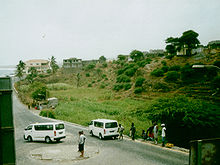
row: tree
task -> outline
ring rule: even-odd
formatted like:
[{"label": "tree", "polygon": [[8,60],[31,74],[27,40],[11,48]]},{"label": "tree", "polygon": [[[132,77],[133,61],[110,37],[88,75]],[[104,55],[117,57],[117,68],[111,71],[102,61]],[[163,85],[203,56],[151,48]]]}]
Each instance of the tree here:
[{"label": "tree", "polygon": [[50,65],[52,69],[52,73],[54,74],[59,68],[59,66],[57,64],[56,60],[54,56],[52,56],[50,60]]},{"label": "tree", "polygon": [[200,35],[192,30],[188,30],[188,31],[183,32],[182,36],[179,38],[179,41],[182,47],[186,45],[188,49],[188,54],[191,55],[191,51],[192,49],[197,47],[198,44],[200,44],[200,42],[197,37]]},{"label": "tree", "polygon": [[76,83],[78,89],[78,86],[79,88],[81,76],[80,73],[77,73],[76,77],[77,85]]},{"label": "tree", "polygon": [[130,57],[134,60],[134,62],[140,61],[144,59],[144,55],[141,51],[135,50],[134,50],[130,53]]},{"label": "tree", "polygon": [[106,62],[106,58],[103,56],[102,55],[99,59],[99,62],[102,63]]},{"label": "tree", "polygon": [[33,95],[31,95],[34,100],[38,101],[45,100],[46,99],[46,95],[47,91],[46,85],[42,85],[38,87],[32,94]]},{"label": "tree", "polygon": [[183,32],[182,36],[180,38],[176,37],[177,38],[170,37],[165,40],[166,44],[167,44],[166,49],[168,53],[172,55],[176,55],[176,52],[181,50],[183,48],[187,48],[187,52],[190,56],[191,55],[191,51],[192,49],[197,47],[197,46],[200,42],[197,37],[200,35],[192,30],[188,30],[188,31]]},{"label": "tree", "polygon": [[33,83],[34,78],[37,77],[37,73],[38,75],[36,68],[32,67],[28,70],[28,74],[29,73],[26,78],[30,83]]},{"label": "tree", "polygon": [[16,75],[20,80],[23,76],[23,70],[25,69],[25,65],[27,65],[21,60],[20,60],[18,65],[16,67]]}]

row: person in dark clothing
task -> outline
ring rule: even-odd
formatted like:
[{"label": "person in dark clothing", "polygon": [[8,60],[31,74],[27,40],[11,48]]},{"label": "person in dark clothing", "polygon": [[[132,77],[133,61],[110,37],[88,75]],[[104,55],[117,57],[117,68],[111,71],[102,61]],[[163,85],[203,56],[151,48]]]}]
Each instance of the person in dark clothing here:
[{"label": "person in dark clothing", "polygon": [[[152,141],[154,137],[153,132],[154,125],[153,125],[147,129],[147,133],[146,133],[148,136],[148,140],[151,140]],[[148,135],[148,133],[149,133],[149,134]]]},{"label": "person in dark clothing", "polygon": [[133,122],[130,129],[130,133],[133,141],[134,139],[135,141],[135,135],[136,129],[134,125],[134,124]]}]

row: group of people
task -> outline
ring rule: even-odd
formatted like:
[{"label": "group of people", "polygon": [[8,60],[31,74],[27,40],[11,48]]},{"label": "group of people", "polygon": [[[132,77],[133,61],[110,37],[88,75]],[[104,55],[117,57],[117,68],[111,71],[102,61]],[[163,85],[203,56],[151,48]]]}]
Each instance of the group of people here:
[{"label": "group of people", "polygon": [[[155,122],[152,126],[147,129],[147,131],[146,133],[144,129],[142,132],[142,135],[143,139],[148,140],[154,141],[154,144],[158,144],[158,135],[159,129],[157,123]],[[160,131],[162,131],[161,135],[162,139],[162,144],[163,148],[165,145],[166,129],[165,124],[161,124],[162,130]]]},{"label": "group of people", "polygon": [[[146,140],[150,140],[154,141],[154,144],[158,144],[158,135],[159,129],[157,123],[155,122],[152,126],[147,129],[147,131],[146,133],[143,129],[142,133],[142,137]],[[79,131],[78,151],[81,152],[80,158],[84,156],[84,145],[86,138],[84,135],[83,131]],[[166,130],[165,124],[161,124],[162,130],[162,135],[161,133],[162,139],[162,145],[164,148],[165,144]],[[130,131],[130,135],[133,141],[134,139],[135,141],[135,137],[136,129],[133,122],[131,125]],[[118,129],[119,136],[118,140],[122,139],[121,140],[123,139],[123,134],[124,128],[120,123]]]}]

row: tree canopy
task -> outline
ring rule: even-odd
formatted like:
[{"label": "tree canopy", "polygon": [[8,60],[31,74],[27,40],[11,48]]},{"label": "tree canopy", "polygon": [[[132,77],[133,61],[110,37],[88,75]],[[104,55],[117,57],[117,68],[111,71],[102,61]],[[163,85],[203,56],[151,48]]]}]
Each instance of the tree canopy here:
[{"label": "tree canopy", "polygon": [[50,65],[52,69],[52,73],[54,74],[59,68],[59,66],[57,64],[56,59],[53,55],[50,60]]},{"label": "tree canopy", "polygon": [[140,51],[136,50],[133,50],[130,54],[131,59],[135,60],[133,61],[136,62],[142,60],[144,58],[144,54]]},{"label": "tree canopy", "polygon": [[23,72],[25,68],[25,64],[26,65],[22,60],[20,60],[18,65],[16,65],[16,75],[20,80],[23,76]]}]

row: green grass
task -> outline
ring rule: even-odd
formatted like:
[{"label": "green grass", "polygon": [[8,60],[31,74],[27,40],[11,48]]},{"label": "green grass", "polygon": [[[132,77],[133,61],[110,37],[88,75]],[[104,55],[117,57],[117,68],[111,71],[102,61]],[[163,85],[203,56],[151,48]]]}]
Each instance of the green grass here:
[{"label": "green grass", "polygon": [[63,90],[50,91],[50,95],[59,98],[59,105],[55,111],[55,117],[58,119],[80,124],[88,127],[88,123],[93,119],[102,118],[111,119],[115,119],[125,127],[125,134],[129,134],[129,130],[132,122],[134,122],[137,130],[137,133],[140,137],[143,128],[146,130],[152,123],[141,113],[147,107],[151,100],[145,101],[136,100],[129,98],[124,98],[119,100],[115,98],[114,93],[110,90],[106,89],[84,88],[73,88],[67,91]]}]

